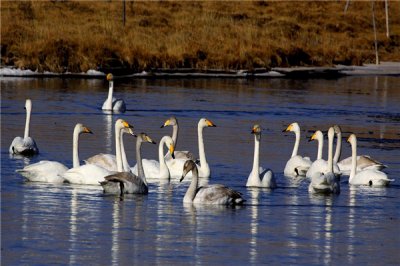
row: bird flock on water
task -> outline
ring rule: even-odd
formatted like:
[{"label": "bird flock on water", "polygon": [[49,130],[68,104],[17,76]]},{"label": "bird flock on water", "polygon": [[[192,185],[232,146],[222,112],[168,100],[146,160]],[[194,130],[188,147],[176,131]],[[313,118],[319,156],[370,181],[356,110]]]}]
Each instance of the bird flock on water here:
[{"label": "bird flock on water", "polygon": [[[173,130],[172,136],[165,136],[160,139],[158,153],[158,160],[141,158],[141,149],[143,143],[157,144],[147,133],[135,133],[133,125],[122,119],[117,119],[114,126],[115,134],[115,154],[109,154],[99,153],[85,160],[81,166],[79,155],[79,138],[81,134],[92,134],[91,130],[80,123],[75,124],[73,135],[73,148],[72,169],[57,161],[43,160],[15,171],[30,181],[35,182],[84,184],[102,186],[105,193],[118,195],[122,199],[124,194],[148,194],[148,179],[166,180],[175,179],[181,181],[191,177],[191,182],[183,199],[184,203],[231,205],[239,205],[246,202],[241,193],[221,184],[208,184],[211,171],[206,158],[203,137],[204,128],[217,126],[208,118],[201,118],[198,123],[198,143],[199,157],[188,151],[180,151],[175,149],[177,144],[179,129],[177,117],[169,117],[161,127],[172,126]],[[294,179],[306,177],[310,181],[308,189],[309,193],[340,194],[340,182],[341,176],[349,176],[348,184],[358,186],[387,186],[395,180],[388,178],[387,174],[381,171],[388,166],[366,155],[357,155],[357,138],[355,134],[351,134],[346,140],[351,144],[352,155],[346,159],[340,160],[342,135],[341,129],[337,124],[328,129],[328,153],[327,160],[323,159],[324,134],[317,129],[308,141],[318,141],[317,159],[313,161],[308,157],[304,157],[299,154],[300,132],[300,125],[294,121],[283,132],[295,132],[295,142],[292,153],[285,166],[284,171],[285,177]],[[273,189],[278,187],[273,170],[260,166],[260,144],[262,129],[260,125],[256,124],[252,127],[251,132],[254,136],[254,152],[253,165],[246,183],[246,187],[259,187]],[[29,133],[32,104],[31,100],[27,99],[25,104],[26,118],[24,137],[15,137],[10,146],[8,153],[25,156],[29,156],[40,153],[36,143]],[[113,75],[108,73],[109,89],[108,96],[101,109],[121,114],[127,110],[124,100],[113,97]],[[123,141],[123,134],[136,136],[136,163],[132,168],[128,163]],[[333,154],[333,148],[336,135],[336,148]]]}]

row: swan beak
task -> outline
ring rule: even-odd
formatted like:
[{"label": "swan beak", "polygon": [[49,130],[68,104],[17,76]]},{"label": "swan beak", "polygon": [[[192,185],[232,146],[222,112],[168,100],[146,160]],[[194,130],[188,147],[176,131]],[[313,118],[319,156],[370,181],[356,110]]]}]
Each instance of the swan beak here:
[{"label": "swan beak", "polygon": [[162,128],[170,125],[170,120],[169,119],[165,121],[165,123],[159,128]]},{"label": "swan beak", "polygon": [[132,129],[134,127],[128,123],[129,122],[123,121],[123,126],[126,128]]},{"label": "swan beak", "polygon": [[185,176],[183,174],[181,178],[180,177],[180,182],[182,182],[182,180],[183,180]]},{"label": "swan beak", "polygon": [[107,73],[106,79],[109,81],[113,80],[113,76],[110,72],[108,75]]},{"label": "swan beak", "polygon": [[283,132],[291,131],[292,129],[292,124],[290,124],[287,128],[282,131]]},{"label": "swan beak", "polygon": [[169,148],[169,152],[170,152],[172,158],[175,159],[174,150],[174,145],[171,144]]},{"label": "swan beak", "polygon": [[315,138],[316,134],[314,133],[310,138],[308,141],[310,142],[314,140],[315,140]]},{"label": "swan beak", "polygon": [[216,125],[211,121],[207,119],[206,122],[207,126],[210,127],[216,127]]},{"label": "swan beak", "polygon": [[93,134],[93,133],[89,128],[85,127],[84,127],[83,131],[84,133],[88,133]]},{"label": "swan beak", "polygon": [[128,128],[128,133],[134,136],[135,137],[136,137],[138,136],[134,133],[132,128]]},{"label": "swan beak", "polygon": [[150,138],[151,137],[146,136],[146,141],[153,144],[155,144],[157,143]]}]

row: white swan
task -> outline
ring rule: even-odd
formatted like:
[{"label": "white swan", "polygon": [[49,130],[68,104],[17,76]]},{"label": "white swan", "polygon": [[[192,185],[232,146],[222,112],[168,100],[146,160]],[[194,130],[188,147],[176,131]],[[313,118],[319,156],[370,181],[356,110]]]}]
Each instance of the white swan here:
[{"label": "white swan", "polygon": [[[169,136],[165,136],[160,140],[159,147],[159,151],[158,153],[159,157],[159,161],[155,160],[143,159],[142,160],[143,167],[146,178],[169,179],[170,177],[170,173],[168,168],[165,162],[163,147],[166,146],[170,153],[173,159],[174,157],[174,144],[172,138]],[[138,176],[138,163],[132,169],[131,167],[131,172]]]},{"label": "white swan", "polygon": [[284,175],[287,176],[292,177],[301,176],[305,176],[308,169],[311,165],[311,161],[309,157],[303,157],[299,155],[297,155],[300,141],[300,128],[297,122],[290,124],[283,132],[291,131],[295,132],[296,139],[292,154],[290,159],[288,160],[284,169]]},{"label": "white swan", "polygon": [[[178,121],[176,117],[172,116],[164,122],[164,124],[160,127],[162,128],[168,126],[172,126],[173,128],[172,138],[174,142],[176,150],[178,136],[179,128]],[[188,159],[196,161],[197,159],[191,152],[187,151],[179,151],[175,150],[174,152],[175,159],[182,159],[186,161]],[[172,159],[169,153],[168,152],[165,156],[166,161],[170,160]]]},{"label": "white swan", "polygon": [[192,171],[192,179],[188,189],[183,199],[183,203],[213,204],[222,205],[238,205],[243,204],[245,200],[242,197],[241,193],[233,190],[223,185],[216,184],[198,187],[198,173],[197,166],[192,160],[187,160],[184,165],[182,177],[181,177],[180,181],[182,181],[188,172]]},{"label": "white swan", "polygon": [[[56,161],[41,160],[37,163],[29,165],[21,169],[15,170],[30,181],[35,182],[61,183],[64,183],[64,178],[60,176],[68,170],[66,166]],[[79,166],[79,160],[78,155],[79,135],[82,133],[92,133],[88,128],[79,123],[74,127],[73,140],[73,162],[75,167]]]},{"label": "white swan", "polygon": [[253,126],[251,133],[254,134],[255,145],[254,148],[254,154],[253,167],[251,172],[247,180],[246,187],[259,187],[272,188],[276,188],[276,183],[273,171],[269,169],[264,169],[259,166],[259,151],[261,135],[261,127],[257,124]]},{"label": "white swan", "polygon": [[[78,184],[95,185],[100,185],[100,182],[105,181],[104,177],[113,173],[101,167],[94,164],[87,164],[83,165],[70,169],[61,176],[70,183]],[[121,149],[120,140],[121,130],[124,128],[132,128],[134,127],[122,119],[118,119],[115,124],[115,135],[116,149],[117,163],[117,167],[121,172],[123,168],[122,164],[121,155]],[[79,166],[79,159],[77,163]],[[74,161],[74,165],[76,164]]]},{"label": "white swan", "polygon": [[[216,127],[216,125],[211,121],[205,118],[201,118],[198,123],[198,143],[199,157],[198,172],[200,178],[209,178],[211,173],[210,168],[207,162],[205,152],[203,136],[203,129],[206,127]],[[182,170],[185,163],[187,159],[176,159],[174,160],[167,160],[166,162],[170,171],[171,177],[176,178],[180,178],[182,174]],[[192,175],[189,172],[188,176]]]},{"label": "white swan", "polygon": [[382,186],[386,186],[390,184],[390,182],[394,181],[393,179],[389,179],[385,173],[375,169],[365,169],[357,172],[357,139],[355,134],[351,134],[347,140],[351,144],[352,152],[352,165],[350,174],[349,179],[349,184],[354,185],[358,185],[375,186],[379,187]]},{"label": "white swan", "polygon": [[107,111],[111,111],[120,113],[124,113],[126,111],[126,107],[125,103],[123,99],[117,99],[114,97],[113,96],[113,89],[114,91],[113,84],[113,76],[110,72],[107,76],[107,80],[109,81],[109,88],[108,97],[103,104],[102,109],[103,110]]},{"label": "white swan", "polygon": [[30,99],[26,99],[25,107],[26,111],[26,122],[25,126],[24,137],[23,138],[18,136],[14,138],[9,148],[9,154],[26,155],[31,155],[40,153],[35,142],[33,138],[29,136],[30,124],[30,120],[32,107],[32,103]]},{"label": "white swan", "polygon": [[[313,162],[312,163],[310,167],[307,171],[306,176],[307,178],[311,178],[315,173],[327,173],[328,169],[328,163],[326,160],[322,159],[323,145],[324,140],[323,139],[323,135],[321,131],[317,130],[311,137],[309,141],[316,140],[318,141],[318,148],[317,159]],[[339,168],[335,162],[333,162],[333,167],[335,175],[336,174],[341,174]]]},{"label": "white swan", "polygon": [[120,172],[105,177],[105,181],[101,182],[101,184],[105,193],[118,194],[122,197],[123,195],[128,193],[133,194],[148,194],[148,188],[143,168],[141,156],[141,146],[143,142],[148,142],[153,144],[157,144],[146,134],[142,133],[137,136],[136,149],[136,156],[138,167],[138,175],[135,175],[129,172]]},{"label": "white swan", "polygon": [[[87,164],[94,164],[104,168],[110,171],[118,171],[117,166],[117,164],[116,155],[112,154],[107,154],[101,153],[90,157],[83,161]],[[123,164],[123,170],[126,172],[130,172],[130,167],[126,157],[125,147],[124,146],[123,136],[126,132],[127,133],[131,135],[134,135],[133,130],[132,128],[123,128],[121,132],[120,140],[121,152]]]},{"label": "white swan", "polygon": [[308,189],[310,193],[339,194],[340,192],[340,175],[334,173],[333,162],[333,150],[334,130],[332,126],[328,131],[328,156],[327,169],[322,172],[314,172],[311,177],[311,181]]},{"label": "white swan", "polygon": [[[341,142],[342,138],[341,133],[341,128],[337,125],[334,126],[334,127],[336,135],[337,135],[337,144],[334,158],[334,162],[337,162],[337,164],[343,174],[349,175],[351,170],[352,164],[352,156],[346,158],[340,161],[339,161],[341,154]],[[358,155],[357,158],[357,171],[365,170],[366,169],[370,169],[381,170],[387,167],[387,166],[380,162],[374,159],[367,155]]]}]

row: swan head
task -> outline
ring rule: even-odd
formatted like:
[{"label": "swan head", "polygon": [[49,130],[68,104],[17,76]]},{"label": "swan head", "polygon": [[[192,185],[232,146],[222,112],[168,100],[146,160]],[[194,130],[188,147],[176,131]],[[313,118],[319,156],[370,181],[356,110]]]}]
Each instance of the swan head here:
[{"label": "swan head", "polygon": [[341,134],[342,130],[341,132],[341,129],[339,125],[335,125],[333,126],[335,134]]},{"label": "swan head", "polygon": [[142,133],[138,134],[138,140],[140,140],[142,142],[146,142],[154,144],[156,144],[156,142],[151,139],[146,133]]},{"label": "swan head", "polygon": [[195,163],[191,160],[187,160],[184,165],[183,168],[183,170],[182,177],[180,178],[180,182],[182,182],[182,181],[187,174],[191,171],[195,170],[196,169],[197,171],[197,167]]},{"label": "swan head", "polygon": [[216,127],[216,125],[210,120],[206,118],[201,118],[198,124],[199,127]]},{"label": "swan head", "polygon": [[333,139],[335,134],[335,131],[333,127],[330,127],[328,131],[328,139]]},{"label": "swan head", "polygon": [[318,140],[319,141],[323,139],[323,134],[320,130],[316,130],[318,131],[314,131],[316,132],[310,137],[309,142],[314,140]]},{"label": "swan head", "polygon": [[26,99],[25,105],[24,109],[28,111],[26,112],[30,112],[32,108],[32,103],[31,99]]},{"label": "swan head", "polygon": [[93,132],[87,127],[80,123],[79,123],[77,124],[76,125],[74,131],[76,131],[80,134],[82,133],[86,133],[93,134]]},{"label": "swan head", "polygon": [[129,124],[129,123],[122,119],[118,119],[115,124],[115,126],[117,129],[121,129],[126,128],[126,129],[130,128],[133,129],[133,125]]},{"label": "swan head", "polygon": [[291,124],[284,130],[281,132],[289,132],[287,131],[295,132],[299,132],[300,130],[300,128],[297,122],[295,122]]},{"label": "swan head", "polygon": [[347,142],[349,142],[351,144],[357,143],[356,142],[356,138],[355,134],[352,134],[348,137]]},{"label": "swan head", "polygon": [[168,126],[173,126],[177,125],[177,121],[176,117],[173,116],[171,117],[164,122],[164,124],[160,127],[162,128]]},{"label": "swan head", "polygon": [[262,130],[260,125],[256,124],[255,124],[252,129],[251,134],[254,134],[256,136],[257,140],[260,140],[261,136],[261,132]]},{"label": "swan head", "polygon": [[113,74],[112,73],[108,73],[106,77],[107,81],[112,81],[113,79]]}]

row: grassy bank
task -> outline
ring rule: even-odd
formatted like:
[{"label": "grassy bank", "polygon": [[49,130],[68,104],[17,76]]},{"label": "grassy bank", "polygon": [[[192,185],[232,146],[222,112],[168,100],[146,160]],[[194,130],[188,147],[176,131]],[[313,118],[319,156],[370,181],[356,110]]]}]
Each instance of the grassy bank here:
[{"label": "grassy bank", "polygon": [[[21,68],[43,71],[64,72],[79,72],[100,67],[123,67],[136,71],[154,68],[243,69],[249,69],[261,67],[313,65],[324,66],[335,64],[350,64],[357,65],[374,62],[375,58],[371,8],[371,2],[356,2],[352,1],[346,15],[343,11],[346,1],[314,2],[192,2],[171,1],[153,2],[126,2],[126,23],[124,27],[122,17],[123,3],[118,1],[91,2],[55,1],[1,1],[1,56],[3,65],[11,65]],[[390,38],[386,37],[384,2],[375,2],[380,57],[381,61],[400,61],[400,2],[389,2]]]}]

